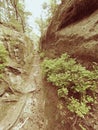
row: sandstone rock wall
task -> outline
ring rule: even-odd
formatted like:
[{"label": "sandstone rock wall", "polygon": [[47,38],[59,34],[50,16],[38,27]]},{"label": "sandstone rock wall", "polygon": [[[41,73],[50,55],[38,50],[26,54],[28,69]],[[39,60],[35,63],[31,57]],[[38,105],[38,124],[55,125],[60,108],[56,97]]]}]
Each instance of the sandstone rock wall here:
[{"label": "sandstone rock wall", "polygon": [[[63,1],[63,2],[59,7],[50,24],[45,35],[41,38],[41,47],[47,57],[52,58],[58,57],[62,54],[67,52],[70,56],[74,58],[80,63],[85,66],[89,69],[92,69],[93,62],[94,62],[98,63],[98,0],[67,0]],[[55,95],[56,90],[53,90],[53,86],[46,83],[46,84],[43,85],[49,87],[48,90],[46,87],[45,91],[47,92],[46,99],[46,116],[48,121],[47,130],[61,130],[59,129],[66,130],[80,130],[80,128],[72,127],[72,123],[70,120],[68,124],[68,119],[69,115],[67,116],[66,116],[67,111],[66,110],[62,112],[62,116],[63,115],[63,113],[65,118],[63,120],[61,115],[60,117],[59,114],[56,102],[52,106],[53,98],[54,97],[58,100],[56,96]],[[84,121],[86,125],[89,124],[87,129],[92,130],[96,130],[98,129],[91,121],[93,122],[94,118],[89,118]],[[50,109],[52,114],[53,112],[54,118],[52,118],[52,117],[49,113]],[[62,121],[66,122],[64,125]],[[95,111],[95,117],[97,115]],[[63,108],[66,109],[66,108],[67,107]],[[55,112],[53,111],[56,110]]]},{"label": "sandstone rock wall", "polygon": [[9,66],[18,67],[26,69],[25,66],[33,61],[31,61],[31,60],[33,56],[33,41],[32,41],[24,34],[18,32],[13,29],[10,28],[2,25],[0,25],[0,44],[3,44],[8,52],[9,57],[8,58],[8,64]]},{"label": "sandstone rock wall", "polygon": [[45,52],[48,57],[56,57],[62,54],[63,53],[67,52],[73,57],[74,57],[81,63],[88,66],[91,66],[92,62],[98,62],[98,0],[92,0],[94,1],[88,0],[66,0],[64,3],[59,6],[58,10],[52,20],[52,21],[49,26],[46,34],[42,39],[42,48]]},{"label": "sandstone rock wall", "polygon": [[0,44],[3,44],[5,47],[8,53],[7,63],[4,74],[3,79],[0,79],[0,90],[1,94],[0,95],[4,94],[7,89],[7,92],[9,88],[12,89],[11,91],[15,89],[21,89],[19,90],[20,92],[22,88],[23,89],[21,84],[24,82],[26,76],[30,73],[33,61],[33,41],[24,34],[16,31],[13,29],[2,24],[0,24]]}]

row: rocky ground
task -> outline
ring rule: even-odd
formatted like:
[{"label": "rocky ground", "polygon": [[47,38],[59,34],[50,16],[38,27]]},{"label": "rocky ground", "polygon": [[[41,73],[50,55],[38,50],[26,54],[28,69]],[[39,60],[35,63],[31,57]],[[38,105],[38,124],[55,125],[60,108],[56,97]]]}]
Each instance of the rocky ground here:
[{"label": "rocky ground", "polygon": [[[3,102],[3,105],[7,106],[9,103],[9,106],[6,112],[5,116],[3,116],[0,122],[0,130],[44,130],[45,128],[44,111],[44,103],[45,105],[43,90],[42,86],[41,73],[39,61],[39,56],[36,54],[34,54],[34,60],[33,62],[32,69],[29,76],[27,77],[26,77],[25,81],[20,88],[24,88],[21,90],[23,90],[21,94],[17,94],[17,92],[14,97],[18,100],[13,100],[14,98],[11,97],[13,94],[9,95],[7,92],[5,96],[1,97],[2,98],[1,103]],[[12,98],[12,100],[10,100],[9,102],[10,97]],[[4,110],[5,112],[5,107]]]}]

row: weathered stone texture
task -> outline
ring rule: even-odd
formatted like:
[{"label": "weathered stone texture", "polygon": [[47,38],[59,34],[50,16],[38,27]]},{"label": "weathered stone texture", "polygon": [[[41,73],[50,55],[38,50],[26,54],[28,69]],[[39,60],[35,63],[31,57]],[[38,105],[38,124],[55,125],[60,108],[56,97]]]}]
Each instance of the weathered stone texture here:
[{"label": "weathered stone texture", "polygon": [[98,0],[67,0],[62,4],[60,5],[57,12],[53,18],[52,21],[49,26],[46,34],[42,39],[42,49],[45,50],[46,55],[49,57],[56,57],[62,54],[63,53],[68,52],[71,56],[76,58],[79,62],[84,64],[88,64],[88,66],[93,62],[98,62]]}]

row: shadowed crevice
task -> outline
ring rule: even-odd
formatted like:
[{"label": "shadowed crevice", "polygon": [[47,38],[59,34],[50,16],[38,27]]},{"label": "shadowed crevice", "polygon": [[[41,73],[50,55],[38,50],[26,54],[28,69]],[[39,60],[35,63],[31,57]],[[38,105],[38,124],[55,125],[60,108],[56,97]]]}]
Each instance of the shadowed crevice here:
[{"label": "shadowed crevice", "polygon": [[[58,30],[62,29],[71,24],[81,20],[82,19],[89,16],[90,15],[95,11],[98,9],[98,0],[92,0],[94,1],[90,0],[74,0],[73,4],[71,4],[69,8],[67,10],[64,17],[61,22],[58,28]],[[65,3],[66,5],[66,2]]]}]

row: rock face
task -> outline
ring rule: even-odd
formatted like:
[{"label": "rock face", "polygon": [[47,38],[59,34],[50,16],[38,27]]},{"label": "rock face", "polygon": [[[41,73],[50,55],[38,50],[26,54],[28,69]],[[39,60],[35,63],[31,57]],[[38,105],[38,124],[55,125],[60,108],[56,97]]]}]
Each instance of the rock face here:
[{"label": "rock face", "polygon": [[[42,51],[44,51],[46,56],[50,58],[54,58],[59,56],[62,54],[67,52],[70,56],[74,58],[80,63],[85,66],[89,69],[92,69],[93,62],[94,62],[98,63],[98,0],[66,0],[62,0],[62,2],[52,20],[48,28],[46,33],[41,39],[41,45]],[[59,129],[66,130],[80,130],[80,128],[71,128],[69,127],[73,124],[66,122],[68,121],[67,117],[65,113],[65,119],[63,120],[62,119],[58,114],[56,105],[55,101],[53,107],[51,106],[53,101],[52,97],[55,97],[55,91],[57,90],[51,90],[53,89],[51,85],[50,86],[46,84],[43,85],[49,87],[49,90],[44,90],[47,92],[46,99],[46,116],[48,121],[47,130],[61,130]],[[89,130],[96,130],[98,129],[93,128],[93,122],[92,124],[90,120],[92,120],[96,122],[94,118],[89,118],[86,123],[90,125]],[[65,121],[66,123],[64,126],[62,123],[62,121]],[[51,108],[51,115],[48,113]],[[54,117],[53,119],[52,117],[52,113]],[[54,109],[56,109],[55,113]],[[53,94],[52,96],[50,95]],[[56,118],[58,117],[59,119]]]},{"label": "rock face", "polygon": [[18,64],[15,66],[25,68],[26,64],[28,64],[28,62],[31,62],[31,59],[33,55],[32,49],[33,51],[33,45],[31,40],[24,34],[18,32],[13,29],[10,28],[2,25],[0,25],[0,43],[4,45],[9,54],[9,61],[8,59],[9,64],[13,66],[14,67],[13,65],[16,64]]},{"label": "rock face", "polygon": [[59,6],[58,10],[52,20],[52,21],[49,26],[46,34],[42,39],[42,48],[45,52],[46,56],[51,57],[56,57],[66,52],[71,55],[71,56],[76,58],[79,62],[83,64],[89,68],[91,66],[92,62],[97,62],[98,64],[98,0],[92,0],[94,1],[88,0],[66,0]]},{"label": "rock face", "polygon": [[[0,76],[0,129],[6,129],[6,130],[13,126],[11,125],[14,124],[18,117],[20,113],[23,108],[22,108],[25,103],[25,99],[24,96],[22,100],[20,99],[21,95],[21,93],[23,93],[25,89],[25,86],[28,87],[28,85],[26,86],[25,82],[26,82],[29,76],[29,74],[31,70],[33,59],[33,44],[31,40],[24,34],[16,31],[10,27],[5,26],[7,25],[0,24],[0,45],[4,45],[5,48],[8,53],[6,66],[2,75],[2,79]],[[19,101],[20,103],[18,107],[18,105]],[[13,116],[10,115],[13,113]],[[1,66],[1,62],[0,64]]]},{"label": "rock face", "polygon": [[[8,52],[8,60],[7,65],[5,69],[4,79],[2,82],[0,78],[1,85],[2,84],[0,88],[0,90],[1,90],[3,86],[3,90],[4,88],[9,86],[11,89],[11,87],[13,88],[17,86],[18,86],[18,87],[22,85],[20,85],[23,81],[23,75],[27,75],[30,71],[31,68],[29,67],[32,65],[33,57],[33,45],[31,40],[26,36],[25,35],[25,34],[20,33],[16,31],[15,30],[8,27],[6,25],[0,24],[0,44],[3,44]],[[4,89],[3,92],[1,94],[5,93],[4,92]]]}]

